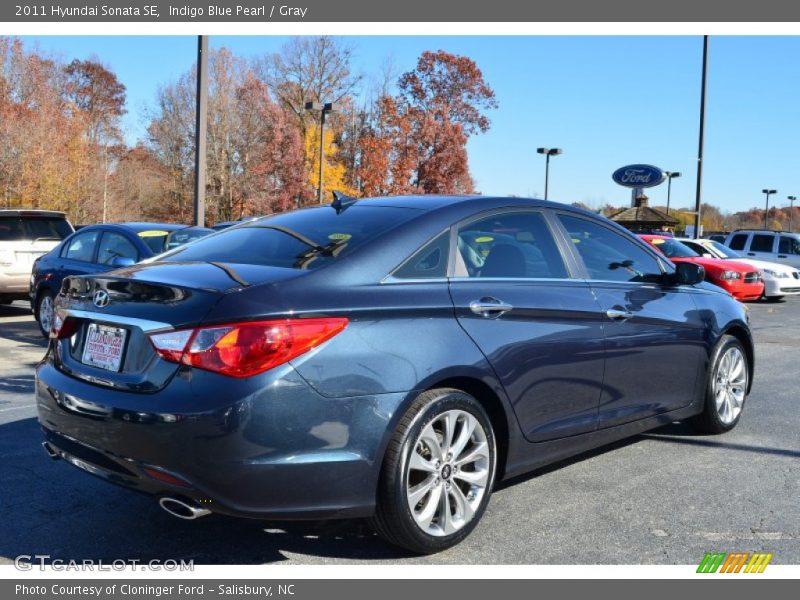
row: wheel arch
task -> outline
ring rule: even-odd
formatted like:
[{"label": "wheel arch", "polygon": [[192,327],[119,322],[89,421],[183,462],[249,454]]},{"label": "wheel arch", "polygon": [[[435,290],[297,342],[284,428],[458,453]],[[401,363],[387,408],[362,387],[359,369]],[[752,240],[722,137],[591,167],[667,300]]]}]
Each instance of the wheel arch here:
[{"label": "wheel arch", "polygon": [[743,346],[746,354],[748,365],[748,385],[747,392],[749,393],[752,387],[755,362],[755,353],[753,340],[748,328],[740,323],[731,323],[722,331],[722,335],[729,335],[737,339]]}]

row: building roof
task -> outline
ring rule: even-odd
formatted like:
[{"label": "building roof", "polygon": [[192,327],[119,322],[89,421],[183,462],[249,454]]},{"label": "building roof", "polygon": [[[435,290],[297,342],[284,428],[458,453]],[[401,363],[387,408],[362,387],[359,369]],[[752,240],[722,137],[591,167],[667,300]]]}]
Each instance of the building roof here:
[{"label": "building roof", "polygon": [[657,209],[647,206],[647,197],[637,198],[637,205],[633,207],[626,209],[610,217],[610,219],[625,226],[634,225],[641,227],[650,227],[673,226],[678,224],[679,220]]}]

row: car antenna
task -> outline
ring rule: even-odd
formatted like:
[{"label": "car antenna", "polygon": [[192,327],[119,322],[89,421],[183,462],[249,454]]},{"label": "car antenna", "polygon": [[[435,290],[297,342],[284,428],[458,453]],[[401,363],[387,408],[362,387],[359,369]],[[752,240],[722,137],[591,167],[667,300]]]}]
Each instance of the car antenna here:
[{"label": "car antenna", "polygon": [[359,199],[351,197],[343,193],[338,191],[333,191],[333,200],[330,205],[335,209],[337,214],[341,214],[345,210],[357,202]]}]

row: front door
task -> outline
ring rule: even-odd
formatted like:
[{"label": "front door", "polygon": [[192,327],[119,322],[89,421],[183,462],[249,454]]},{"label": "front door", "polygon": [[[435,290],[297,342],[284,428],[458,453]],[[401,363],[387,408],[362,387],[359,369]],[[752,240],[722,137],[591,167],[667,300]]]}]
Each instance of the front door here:
[{"label": "front door", "polygon": [[514,210],[482,216],[459,227],[454,255],[455,274],[450,279],[450,290],[459,323],[487,357],[508,395],[525,436],[529,441],[542,441],[595,430],[603,376],[604,344],[599,305],[586,281],[572,278],[543,212]]}]

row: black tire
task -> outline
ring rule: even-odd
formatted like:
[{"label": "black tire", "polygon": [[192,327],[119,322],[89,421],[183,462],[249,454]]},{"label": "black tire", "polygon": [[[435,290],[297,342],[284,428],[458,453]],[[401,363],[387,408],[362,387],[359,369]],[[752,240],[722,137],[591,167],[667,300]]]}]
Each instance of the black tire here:
[{"label": "black tire", "polygon": [[[732,430],[740,420],[746,401],[746,397],[749,385],[750,367],[747,354],[741,342],[733,336],[725,335],[721,339],[714,351],[710,363],[710,368],[707,378],[703,411],[688,421],[697,431],[708,434],[720,434]],[[721,416],[715,396],[715,386],[722,359],[732,348],[738,349],[744,361],[744,374],[743,395],[738,412],[733,419],[726,422]]]},{"label": "black tire", "polygon": [[41,312],[43,303],[47,298],[52,303],[54,298],[53,294],[47,289],[41,289],[36,300],[34,316],[39,330],[43,337],[48,338],[50,334],[49,328],[44,328],[42,325]]},{"label": "black tire", "polygon": [[772,296],[768,297],[764,296],[768,303],[769,302],[774,303],[781,302],[784,300],[784,296]]},{"label": "black tire", "polygon": [[14,300],[14,298],[12,295],[0,294],[0,305],[7,305],[11,304]]},{"label": "black tire", "polygon": [[[390,543],[419,554],[430,554],[444,550],[458,544],[469,535],[481,518],[489,501],[496,471],[496,443],[490,419],[484,409],[475,398],[459,390],[442,388],[427,391],[418,396],[403,416],[387,448],[382,467],[377,497],[376,514],[370,521],[375,532]],[[447,411],[460,411],[477,420],[483,431],[475,431],[485,436],[485,443],[488,450],[488,462],[484,457],[481,468],[489,470],[485,486],[480,488],[480,497],[469,520],[463,522],[458,530],[448,535],[432,535],[418,525],[409,506],[407,490],[410,485],[408,463],[411,451],[426,447],[418,439],[430,424],[435,426]],[[469,485],[460,480],[455,472],[445,471],[446,463],[434,474],[427,475],[442,481],[440,494],[448,496],[443,501],[448,502],[458,491],[459,497],[474,500],[473,491],[463,492],[464,487]],[[463,421],[457,420],[452,430],[463,432]],[[420,505],[427,498],[431,502],[431,498],[427,494],[421,498]],[[471,437],[467,448],[475,447]],[[458,461],[447,459],[455,465]],[[458,511],[455,501],[452,506]],[[459,419],[468,417],[462,414]],[[461,472],[468,472],[469,467]]]}]

